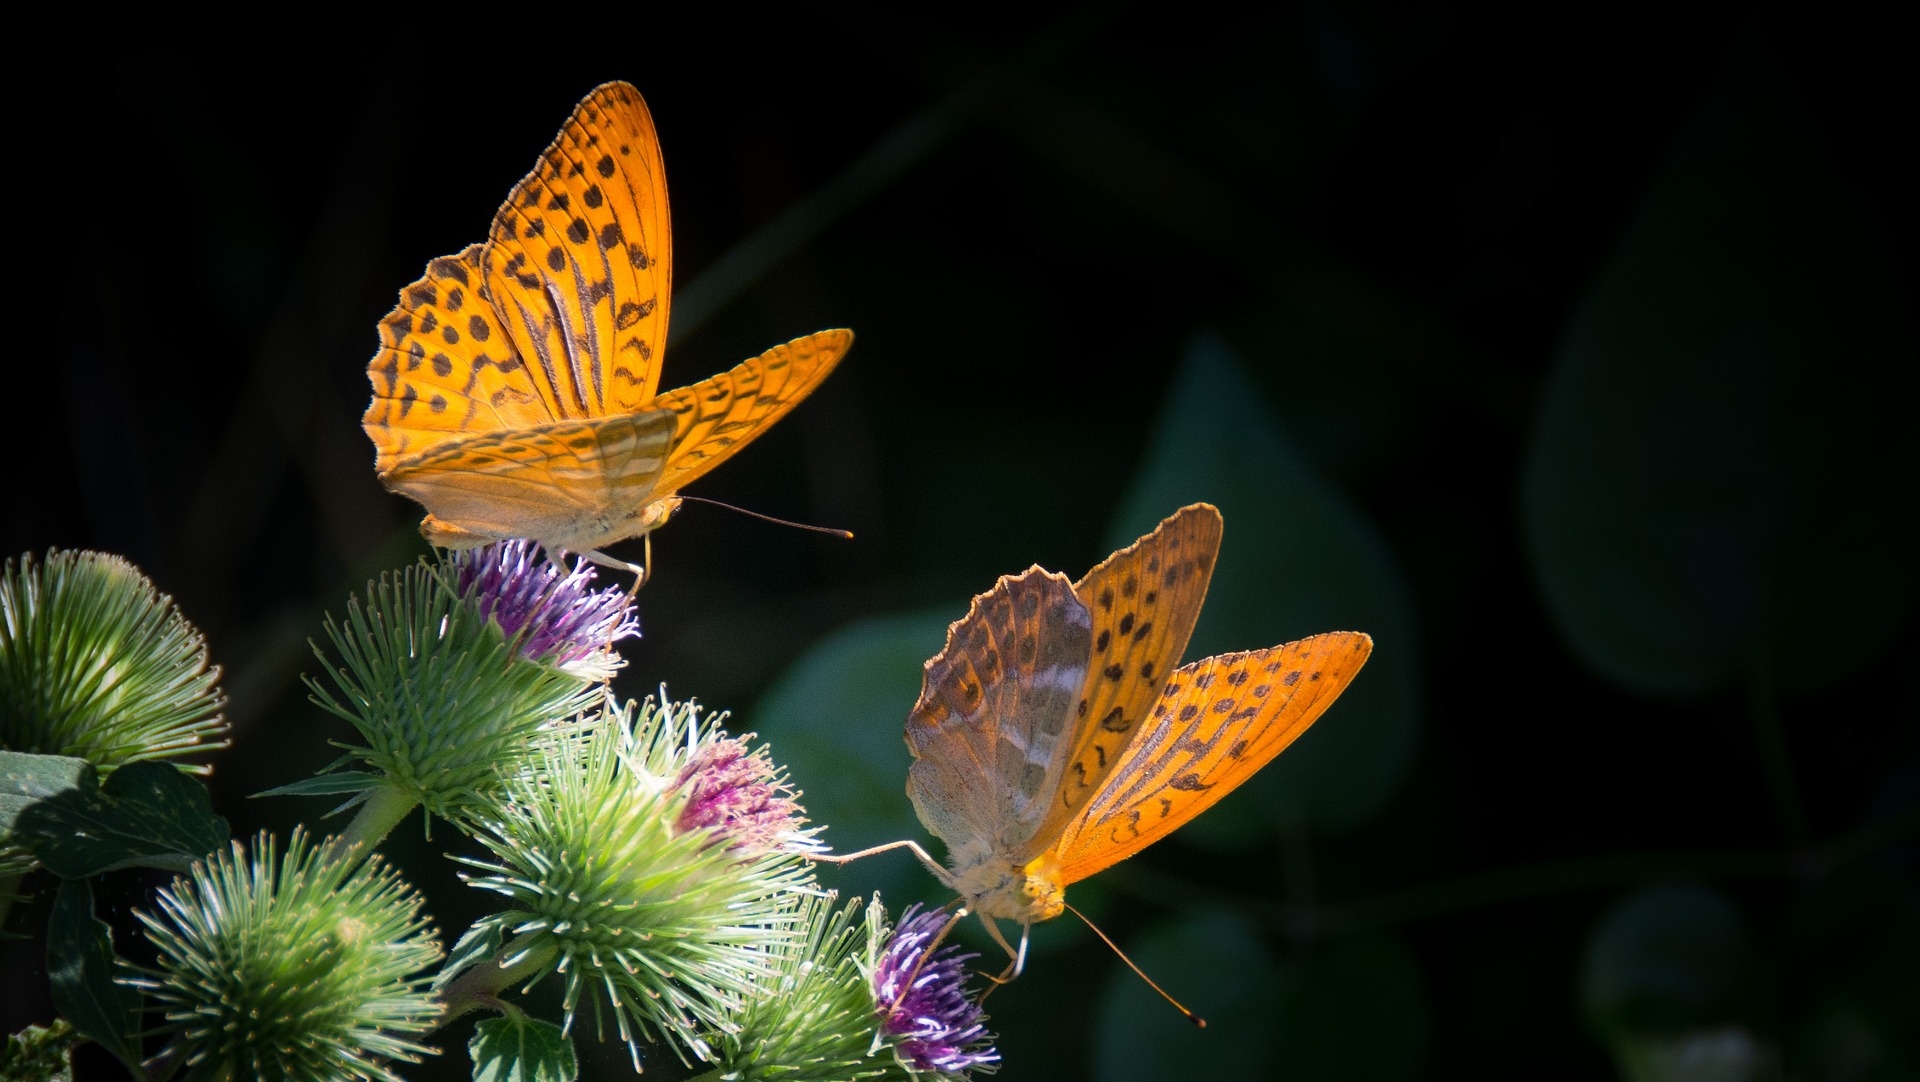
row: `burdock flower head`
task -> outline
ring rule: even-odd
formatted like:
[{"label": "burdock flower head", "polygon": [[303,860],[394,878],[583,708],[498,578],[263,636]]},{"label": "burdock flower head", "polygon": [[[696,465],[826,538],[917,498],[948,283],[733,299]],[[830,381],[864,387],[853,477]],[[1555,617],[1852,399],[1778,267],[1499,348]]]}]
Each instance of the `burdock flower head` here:
[{"label": "burdock flower head", "polygon": [[641,634],[630,595],[617,587],[593,590],[594,572],[584,559],[568,570],[542,554],[535,560],[536,544],[521,540],[508,540],[453,554],[448,563],[456,591],[497,624],[509,639],[517,637],[522,656],[546,663],[584,679],[606,681],[625,663],[613,649],[614,642]]},{"label": "burdock flower head", "polygon": [[154,967],[131,968],[123,982],[142,989],[161,1013],[170,1054],[185,1063],[187,1079],[377,1080],[400,1082],[389,1064],[416,1061],[431,1051],[416,1040],[439,1024],[440,1005],[427,988],[424,971],[440,959],[441,950],[421,913],[421,898],[376,858],[366,863],[344,858],[329,846],[314,847],[296,830],[282,858],[268,835],[258,837],[249,856],[238,843],[200,863],[159,896],[159,913],[137,913],[158,953]]},{"label": "burdock flower head", "polygon": [[30,554],[0,568],[0,749],[82,758],[105,770],[133,761],[170,758],[226,746],[218,667],[210,667],[204,638],[136,567],[119,557],[90,551],[52,551],[37,565]]},{"label": "burdock flower head", "polygon": [[566,1030],[590,1007],[597,1027],[609,1010],[638,1067],[643,1044],[663,1039],[685,1060],[712,1058],[712,1039],[737,1029],[740,1007],[757,995],[800,930],[793,893],[811,890],[811,867],[795,846],[776,844],[784,836],[803,838],[796,807],[776,815],[778,776],[751,762],[756,757],[732,746],[692,702],[657,704],[650,698],[636,714],[631,704],[544,734],[541,758],[506,783],[491,811],[475,820],[493,860],[470,861],[469,883],[505,896],[506,910],[481,919],[455,949],[445,995],[455,1013],[496,998],[510,985],[530,986],[551,974],[562,975]]},{"label": "burdock flower head", "polygon": [[[606,690],[594,680],[555,664],[525,660],[524,643],[561,643],[562,656],[586,642],[578,618],[554,607],[562,589],[488,594],[495,611],[510,610],[523,620],[512,633],[455,589],[445,569],[419,564],[369,584],[365,599],[350,599],[344,620],[329,617],[324,628],[339,660],[322,655],[328,681],[308,680],[319,705],[354,725],[362,739],[336,767],[356,759],[367,768],[360,816],[346,833],[356,841],[374,841],[416,805],[456,823],[489,806],[504,780],[523,770],[539,733],[602,704]],[[604,627],[603,602],[588,597],[592,627]],[[609,640],[593,639],[579,664],[590,664]],[[503,585],[524,583],[493,565],[493,580]],[[524,601],[527,592],[547,599],[537,604]],[[314,780],[339,784],[355,775]],[[302,792],[298,784],[279,791]]]},{"label": "burdock flower head", "polygon": [[881,952],[870,978],[884,1033],[893,1038],[896,1056],[914,1071],[942,1078],[958,1078],[975,1069],[987,1074],[997,1069],[999,1057],[983,1024],[986,1017],[978,1002],[968,994],[965,962],[978,956],[951,945],[933,950],[935,940],[949,922],[939,909],[919,912],[919,906],[909,906]]}]

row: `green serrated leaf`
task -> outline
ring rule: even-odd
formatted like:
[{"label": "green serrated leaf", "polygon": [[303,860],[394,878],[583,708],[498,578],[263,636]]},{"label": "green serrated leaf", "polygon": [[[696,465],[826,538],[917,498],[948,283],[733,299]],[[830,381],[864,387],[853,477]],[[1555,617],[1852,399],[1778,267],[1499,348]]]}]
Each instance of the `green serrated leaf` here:
[{"label": "green serrated leaf", "polygon": [[1268,818],[1298,819],[1321,829],[1350,829],[1370,819],[1396,791],[1411,764],[1421,724],[1420,650],[1410,595],[1393,555],[1376,530],[1333,486],[1306,466],[1237,359],[1222,341],[1205,336],[1193,344],[1171,389],[1143,465],[1115,517],[1108,541],[1115,548],[1130,543],[1179,507],[1201,500],[1219,506],[1226,526],[1216,571],[1186,657],[1190,660],[1224,652],[1268,647],[1320,632],[1351,629],[1372,635],[1376,647],[1365,669],[1323,719],[1249,784],[1180,832],[1188,841],[1243,842],[1270,835]]},{"label": "green serrated leaf", "polygon": [[144,1079],[138,1036],[141,1000],[137,991],[114,982],[115,958],[107,924],[94,917],[91,888],[85,880],[68,879],[61,884],[48,920],[47,967],[54,1007],[81,1034],[101,1045],[128,1067],[136,1079]]},{"label": "green serrated leaf", "polygon": [[18,816],[28,807],[61,794],[95,787],[95,769],[91,763],[79,758],[0,751],[0,838],[14,831]]},{"label": "green serrated leaf", "polygon": [[469,1044],[475,1082],[572,1082],[579,1075],[574,1047],[559,1026],[515,1012],[508,1016],[480,1021]]},{"label": "green serrated leaf", "polygon": [[1818,689],[1869,666],[1891,646],[1920,586],[1920,432],[1909,416],[1920,391],[1920,362],[1911,304],[1883,245],[1860,216],[1810,121],[1752,40],[1739,47],[1653,177],[1630,226],[1567,329],[1545,388],[1521,490],[1525,541],[1548,609],[1567,643],[1595,672],[1644,694],[1705,695],[1757,661],[1788,691]]},{"label": "green serrated leaf", "polygon": [[76,879],[119,868],[148,867],[179,872],[229,839],[227,820],[212,813],[210,797],[204,785],[168,765],[156,762],[133,762],[118,769],[98,788],[83,784],[32,805],[19,815],[17,836],[49,870],[66,879]]},{"label": "green serrated leaf", "polygon": [[371,773],[348,771],[321,775],[253,794],[254,797],[332,795],[361,793],[380,785],[383,779]]}]

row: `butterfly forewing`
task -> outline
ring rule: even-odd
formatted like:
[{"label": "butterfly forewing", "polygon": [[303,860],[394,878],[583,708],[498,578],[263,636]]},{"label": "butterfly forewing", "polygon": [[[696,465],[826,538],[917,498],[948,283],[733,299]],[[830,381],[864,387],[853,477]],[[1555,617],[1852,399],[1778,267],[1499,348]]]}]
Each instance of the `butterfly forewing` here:
[{"label": "butterfly forewing", "polygon": [[1075,882],[1135,853],[1184,824],[1254,774],[1310,726],[1352,680],[1370,653],[1371,639],[1362,633],[1335,631],[1264,650],[1215,656],[1179,669],[1167,683],[1149,720],[1107,783],[1066,830],[1054,848],[1062,884]]},{"label": "butterfly forewing", "polygon": [[577,108],[535,167],[514,189],[495,217],[485,259],[489,283],[505,328],[526,363],[534,385],[556,417],[600,416],[645,409],[656,390],[668,319],[671,253],[664,174],[652,120],[638,92],[623,82],[598,87]]},{"label": "butterfly forewing", "polygon": [[1081,808],[1115,769],[1185,649],[1205,596],[1223,531],[1219,511],[1208,504],[1194,504],[1168,517],[1149,535],[1106,559],[1074,587],[1092,617],[1087,683],[1075,705],[1073,747],[1060,788],[1032,850],[1018,855],[1024,860],[1038,854]]},{"label": "butterfly forewing", "polygon": [[479,264],[482,246],[475,244],[459,254],[431,260],[424,276],[401,291],[400,303],[380,323],[380,348],[367,369],[375,391],[362,425],[377,447],[376,469],[383,473],[403,460],[450,439],[492,430],[525,428],[559,419],[548,411],[487,301]]},{"label": "butterfly forewing", "polygon": [[852,344],[851,331],[829,329],[771,349],[725,372],[693,385],[661,394],[652,406],[675,414],[676,430],[667,466],[657,488],[661,495],[673,493],[710,470],[787,413],[827,376]]},{"label": "butterfly forewing", "polygon": [[481,435],[448,442],[404,461],[383,477],[388,486],[420,502],[442,521],[483,539],[531,537],[565,548],[586,552],[605,541],[591,533],[595,521],[643,505],[663,466],[673,429],[672,416],[659,410],[610,418],[558,422],[529,429]]},{"label": "butterfly forewing", "polygon": [[1012,853],[1028,847],[1045,816],[1067,760],[1072,712],[1084,681],[1090,634],[1089,616],[1065,577],[1035,567],[1020,575],[1003,577],[992,590],[975,598],[968,614],[950,627],[946,647],[926,664],[921,697],[907,720],[906,740],[916,760],[909,771],[907,791],[924,825],[947,843],[957,865],[995,853]]}]

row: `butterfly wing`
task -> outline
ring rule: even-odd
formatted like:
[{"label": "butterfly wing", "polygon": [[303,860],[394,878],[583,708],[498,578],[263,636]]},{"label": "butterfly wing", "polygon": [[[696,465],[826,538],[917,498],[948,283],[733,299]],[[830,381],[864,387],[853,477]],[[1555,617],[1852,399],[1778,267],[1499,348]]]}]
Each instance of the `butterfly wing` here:
[{"label": "butterfly wing", "polygon": [[418,501],[433,513],[425,532],[432,543],[460,547],[500,538],[529,537],[558,548],[590,552],[615,523],[608,519],[642,507],[665,462],[674,424],[672,415],[660,410],[605,418],[557,422],[528,429],[481,434],[441,444],[402,461],[382,476],[387,486]]},{"label": "butterfly wing", "polygon": [[1217,508],[1196,503],[1173,513],[1150,534],[1104,560],[1073,587],[1092,617],[1087,680],[1074,707],[1072,749],[1056,796],[1021,859],[1030,859],[1048,847],[1117,766],[1184,651],[1203,602],[1224,528]]},{"label": "butterfly wing", "polygon": [[1369,656],[1372,640],[1363,633],[1334,631],[1264,650],[1220,655],[1180,668],[1166,685],[1147,725],[1128,749],[1106,785],[1069,826],[1054,848],[1061,885],[1081,880],[1133,854],[1184,824],[1245,781],[1307,729],[1348,685]]},{"label": "butterfly wing", "polygon": [[674,414],[676,427],[665,468],[655,489],[656,497],[674,493],[716,466],[785,415],[832,371],[853,341],[852,331],[842,329],[819,332],[771,349],[707,380],[657,396],[652,407]]},{"label": "butterfly wing", "polygon": [[580,103],[530,174],[517,185],[495,216],[483,261],[488,288],[502,324],[553,418],[596,417],[645,410],[656,392],[669,315],[671,249],[666,188],[659,145],[651,117],[637,89],[615,81],[595,89]]},{"label": "butterfly wing", "polygon": [[906,740],[914,758],[906,789],[924,826],[947,843],[951,864],[963,867],[1027,848],[1048,811],[1067,760],[1072,712],[1085,678],[1091,633],[1089,616],[1066,577],[1035,567],[1019,575],[1002,577],[990,591],[975,598],[968,614],[950,626],[946,648],[925,664],[922,695],[907,719]]},{"label": "butterfly wing", "polygon": [[362,424],[377,448],[376,469],[383,475],[410,457],[478,431],[522,429],[558,420],[546,405],[508,339],[486,297],[481,267],[482,245],[473,245],[459,254],[431,260],[424,276],[401,291],[399,304],[381,321],[380,346],[367,370],[374,394]]}]

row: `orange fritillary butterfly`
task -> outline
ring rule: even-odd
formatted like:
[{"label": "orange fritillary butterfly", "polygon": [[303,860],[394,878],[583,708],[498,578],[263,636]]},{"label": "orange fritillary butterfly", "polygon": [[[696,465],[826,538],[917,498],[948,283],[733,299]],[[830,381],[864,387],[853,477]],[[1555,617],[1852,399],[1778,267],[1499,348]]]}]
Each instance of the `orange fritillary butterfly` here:
[{"label": "orange fritillary butterfly", "polygon": [[946,647],[925,664],[923,691],[906,724],[906,740],[914,758],[906,789],[924,826],[948,845],[949,866],[942,868],[920,854],[943,882],[962,896],[1016,962],[1021,956],[1000,936],[995,919],[1030,925],[1063,912],[1065,887],[1128,857],[1189,821],[1245,781],[1306,730],[1348,685],[1371,652],[1370,636],[1355,632],[1329,632],[1267,649],[1218,655],[1176,669],[1205,598],[1223,530],[1219,510],[1204,503],[1187,506],[1075,582],[1038,567],[1001,579],[950,627]]},{"label": "orange fritillary butterfly", "polygon": [[367,367],[374,394],[362,425],[375,444],[380,481],[428,509],[420,531],[435,546],[463,549],[506,538],[527,538],[644,576],[645,570],[598,551],[614,542],[647,534],[678,510],[678,492],[764,431],[816,387],[852,344],[851,331],[832,329],[794,340],[691,386],[656,394],[670,302],[671,243],[661,152],[649,111],[632,85],[613,81],[594,90],[579,104],[550,147],[496,213],[487,241],[429,263],[424,278],[406,287],[380,328],[381,347]]}]

